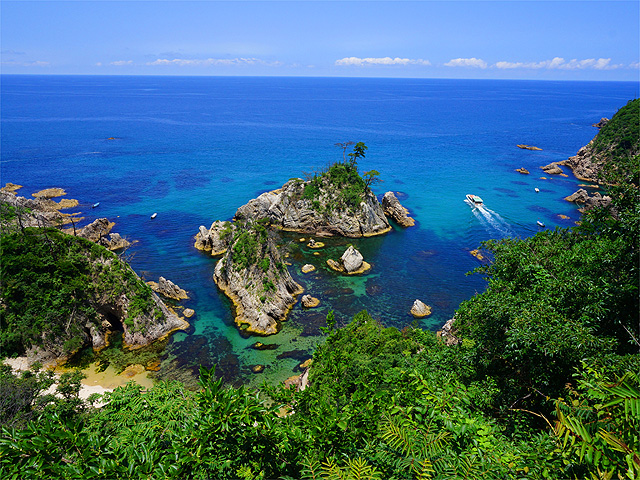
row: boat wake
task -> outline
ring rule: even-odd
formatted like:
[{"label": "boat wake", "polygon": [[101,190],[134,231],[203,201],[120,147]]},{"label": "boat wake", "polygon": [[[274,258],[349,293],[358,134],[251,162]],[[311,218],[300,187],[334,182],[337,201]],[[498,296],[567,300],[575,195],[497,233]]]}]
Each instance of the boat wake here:
[{"label": "boat wake", "polygon": [[514,237],[515,233],[511,228],[510,224],[505,220],[496,212],[483,205],[474,205],[471,201],[466,200],[464,201],[472,206],[472,212],[474,215],[488,232],[493,235],[497,232],[503,237]]}]

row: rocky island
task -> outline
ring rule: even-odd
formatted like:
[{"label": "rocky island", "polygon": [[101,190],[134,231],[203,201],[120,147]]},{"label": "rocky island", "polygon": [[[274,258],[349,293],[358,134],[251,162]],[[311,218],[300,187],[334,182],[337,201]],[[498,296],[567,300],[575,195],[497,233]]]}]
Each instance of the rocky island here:
[{"label": "rocky island", "polygon": [[[208,230],[202,225],[195,237],[195,248],[222,256],[216,266],[213,278],[216,284],[233,302],[235,309],[235,323],[247,333],[266,335],[277,333],[288,311],[296,302],[296,297],[305,290],[292,279],[278,247],[278,231],[296,232],[320,236],[367,237],[384,234],[392,229],[385,213],[392,216],[400,225],[411,226],[413,222],[391,191],[384,197],[390,199],[387,213],[370,187],[377,179],[378,172],[370,171],[360,175],[357,166],[357,160],[364,157],[366,146],[359,142],[350,154],[344,156],[344,162],[338,162],[306,179],[292,178],[279,189],[264,193],[237,209],[233,222],[215,221]],[[316,248],[321,242],[310,241],[309,248]],[[362,268],[356,273],[361,273],[368,268]],[[359,267],[366,263],[361,261]]]}]

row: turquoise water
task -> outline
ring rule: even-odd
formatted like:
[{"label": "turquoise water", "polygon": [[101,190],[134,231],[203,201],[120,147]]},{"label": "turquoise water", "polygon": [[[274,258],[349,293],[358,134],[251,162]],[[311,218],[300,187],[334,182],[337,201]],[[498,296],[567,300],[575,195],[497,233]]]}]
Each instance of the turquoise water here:
[{"label": "turquoise water", "polygon": [[[182,304],[196,310],[191,331],[175,335],[164,357],[160,377],[183,378],[196,372],[199,365],[218,364],[218,369],[230,382],[278,381],[296,373],[297,365],[312,354],[328,309],[333,309],[340,324],[364,308],[387,325],[402,327],[414,321],[408,312],[416,297],[433,307],[433,315],[419,322],[423,328],[436,330],[450,317],[460,303],[485,287],[481,276],[464,274],[481,264],[468,252],[488,238],[527,237],[538,231],[538,219],[548,228],[571,226],[580,217],[574,205],[562,200],[580,184],[567,169],[568,177],[546,176],[538,167],[573,155],[598,132],[591,124],[610,116],[630,99],[638,96],[638,84],[626,82],[560,82],[388,79],[176,77],[2,76],[2,134],[1,181],[23,184],[22,196],[53,185],[66,188],[69,197],[78,199],[87,222],[100,215],[116,221],[116,231],[138,242],[130,249],[132,266],[149,281],[163,275],[190,292],[190,299]],[[279,334],[265,339],[243,338],[234,325],[230,305],[211,280],[216,260],[192,247],[199,226],[231,218],[238,207],[265,191],[277,188],[289,179],[319,169],[342,157],[335,142],[362,141],[369,147],[360,169],[377,169],[383,182],[373,189],[379,194],[392,189],[418,222],[415,227],[368,239],[331,239],[318,257],[293,235],[288,235],[292,276],[322,303],[317,309],[305,310],[296,304]],[[373,267],[366,276],[344,278],[325,268],[327,258],[338,258],[348,243],[354,243]],[[468,192],[483,197],[486,208],[474,210],[462,200]],[[259,351],[250,348],[256,340],[279,345],[275,350]],[[299,268],[306,263],[314,263],[318,271],[304,275]],[[521,150],[515,146],[521,143],[539,146],[543,151]],[[266,364],[264,374],[251,374],[251,365]],[[529,169],[530,176],[514,172],[519,166]],[[99,209],[87,208],[100,201]]]}]

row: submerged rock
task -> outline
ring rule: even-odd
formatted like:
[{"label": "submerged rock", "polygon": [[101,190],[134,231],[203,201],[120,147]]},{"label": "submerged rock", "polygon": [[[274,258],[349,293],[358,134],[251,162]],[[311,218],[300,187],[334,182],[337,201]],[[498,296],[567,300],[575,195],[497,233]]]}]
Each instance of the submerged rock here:
[{"label": "submerged rock", "polygon": [[408,210],[402,206],[393,192],[389,191],[384,194],[382,201],[383,210],[386,216],[392,219],[402,227],[409,227],[415,225],[415,220],[408,215]]}]

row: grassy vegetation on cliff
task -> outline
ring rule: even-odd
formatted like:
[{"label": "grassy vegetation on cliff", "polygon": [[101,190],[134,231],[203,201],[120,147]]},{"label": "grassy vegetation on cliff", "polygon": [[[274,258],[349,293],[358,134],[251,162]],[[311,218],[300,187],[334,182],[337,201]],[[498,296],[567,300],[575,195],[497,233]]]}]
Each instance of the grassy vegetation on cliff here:
[{"label": "grassy vegetation on cliff", "polygon": [[640,99],[635,99],[630,101],[616,113],[610,121],[601,129],[594,142],[594,148],[596,152],[607,152],[613,159],[630,158],[640,154]]},{"label": "grassy vegetation on cliff", "polygon": [[65,234],[53,228],[27,228],[0,237],[0,253],[2,261],[0,265],[0,314],[0,350],[3,356],[23,353],[32,345],[61,348],[65,354],[74,351],[85,342],[87,322],[99,325],[99,309],[103,313],[114,307],[120,296],[124,294],[131,300],[128,313],[124,320],[130,328],[134,326],[133,319],[154,309],[150,288],[135,275],[131,268],[103,247],[81,238]]}]

